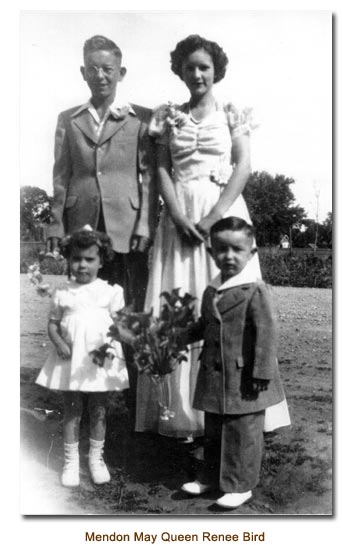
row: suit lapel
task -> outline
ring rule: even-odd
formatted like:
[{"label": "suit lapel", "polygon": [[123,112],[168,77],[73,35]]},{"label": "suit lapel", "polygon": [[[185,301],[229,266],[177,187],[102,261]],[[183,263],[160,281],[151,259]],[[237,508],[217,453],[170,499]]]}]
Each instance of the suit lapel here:
[{"label": "suit lapel", "polygon": [[99,138],[98,144],[100,145],[104,143],[105,141],[109,139],[125,126],[128,121],[128,115],[123,119],[119,120],[115,120],[111,118],[108,118],[104,126],[104,128]]},{"label": "suit lapel", "polygon": [[86,115],[79,115],[72,119],[72,123],[73,123],[94,143],[100,145],[109,139],[121,129],[127,122],[129,118],[128,115],[124,118],[119,120],[115,120],[111,117],[106,120],[102,133],[98,136],[95,131],[89,112],[85,110],[84,113]]},{"label": "suit lapel", "polygon": [[84,113],[86,115],[82,115],[83,113],[72,119],[72,123],[73,123],[91,140],[96,144],[98,141],[98,137],[94,129],[93,125],[91,121],[89,112],[85,110]]},{"label": "suit lapel", "polygon": [[228,311],[242,302],[246,300],[246,290],[239,286],[239,287],[229,289],[225,292],[223,292],[222,296],[218,300],[216,304],[218,312],[222,315],[224,313]]},{"label": "suit lapel", "polygon": [[221,321],[221,316],[217,308],[217,293],[215,288],[211,286],[209,286],[206,291],[205,293],[205,297],[204,304],[205,311],[212,315],[219,321]]}]

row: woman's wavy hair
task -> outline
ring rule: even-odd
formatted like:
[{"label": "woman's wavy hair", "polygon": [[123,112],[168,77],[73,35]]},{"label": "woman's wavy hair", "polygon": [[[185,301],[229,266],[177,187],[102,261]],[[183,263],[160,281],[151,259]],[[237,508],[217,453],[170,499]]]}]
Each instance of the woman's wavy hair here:
[{"label": "woman's wavy hair", "polygon": [[114,252],[112,246],[112,241],[107,234],[97,231],[83,228],[66,237],[61,241],[60,250],[62,255],[68,260],[75,250],[85,250],[95,245],[98,246],[101,263],[104,264],[112,262],[114,257]]},{"label": "woman's wavy hair", "polygon": [[214,66],[214,83],[218,82],[224,78],[229,60],[227,56],[223,50],[216,42],[210,41],[196,34],[194,34],[177,43],[175,50],[170,53],[171,59],[171,70],[182,79],[182,65],[186,58],[192,53],[200,49],[204,50],[211,56]]}]

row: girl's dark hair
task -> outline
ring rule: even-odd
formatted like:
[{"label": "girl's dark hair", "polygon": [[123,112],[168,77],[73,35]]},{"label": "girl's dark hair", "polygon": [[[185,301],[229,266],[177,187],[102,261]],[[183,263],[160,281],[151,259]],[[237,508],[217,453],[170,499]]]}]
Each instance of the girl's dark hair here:
[{"label": "girl's dark hair", "polygon": [[60,250],[62,255],[68,260],[72,254],[74,250],[85,250],[95,245],[98,247],[100,259],[102,264],[110,263],[113,259],[114,255],[111,239],[104,233],[92,230],[81,229],[66,237],[61,242],[61,246]]},{"label": "girl's dark hair", "polygon": [[241,218],[233,216],[229,216],[218,221],[211,227],[210,232],[210,237],[212,237],[215,233],[227,230],[234,231],[244,231],[247,237],[253,241],[255,237],[255,231],[253,226]]},{"label": "girl's dark hair", "polygon": [[170,53],[171,57],[171,70],[182,79],[182,65],[186,58],[192,53],[200,49],[204,50],[211,56],[214,66],[214,83],[216,83],[223,79],[225,75],[227,66],[229,61],[227,56],[223,50],[216,42],[210,41],[198,35],[191,35],[177,43],[175,50]]}]

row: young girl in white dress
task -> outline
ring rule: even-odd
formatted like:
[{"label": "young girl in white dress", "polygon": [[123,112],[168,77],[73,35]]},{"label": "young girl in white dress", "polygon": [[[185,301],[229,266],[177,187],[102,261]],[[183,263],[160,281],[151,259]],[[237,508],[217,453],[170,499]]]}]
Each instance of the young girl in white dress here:
[{"label": "young girl in white dress", "polygon": [[[190,92],[190,101],[182,105],[163,105],[156,110],[150,125],[150,134],[157,139],[157,158],[160,192],[165,204],[154,244],[153,256],[144,310],[159,314],[161,302],[160,293],[177,288],[181,288],[197,298],[197,312],[199,313],[202,295],[207,285],[218,273],[218,269],[208,253],[206,242],[212,225],[221,218],[233,215],[252,223],[242,193],[251,171],[250,166],[249,136],[253,124],[249,110],[239,112],[231,103],[220,104],[213,95],[213,85],[224,77],[229,59],[220,46],[197,35],[192,35],[178,43],[171,55],[171,69],[185,84]],[[152,431],[172,437],[189,438],[202,435],[204,424],[203,412],[192,409],[192,402],[198,369],[198,358],[200,347],[192,346],[187,362],[183,362],[170,377],[171,410],[176,414],[171,420],[160,420],[157,395],[149,377],[142,375],[138,378],[136,431]],[[289,422],[286,401],[266,418],[268,431],[278,426],[279,420],[283,419],[285,426]],[[256,278],[262,278],[258,257],[256,253],[248,265]]]},{"label": "young girl in white dress", "polygon": [[36,383],[49,389],[62,391],[64,403],[64,415],[63,432],[65,460],[62,475],[62,485],[67,486],[79,486],[79,455],[78,451],[79,431],[83,401],[83,393],[87,392],[90,423],[90,437],[89,468],[92,479],[97,485],[110,481],[110,475],[103,458],[103,454],[106,426],[106,400],[110,391],[119,391],[129,387],[128,376],[121,346],[119,342],[113,342],[103,366],[96,365],[90,352],[97,349],[108,341],[107,333],[116,312],[124,306],[123,289],[117,285],[112,286],[97,277],[99,269],[111,256],[111,242],[108,236],[86,228],[73,234],[63,241],[61,251],[68,261],[70,280],[57,288],[52,296],[48,322],[48,331],[53,347],[47,360],[40,372]]}]

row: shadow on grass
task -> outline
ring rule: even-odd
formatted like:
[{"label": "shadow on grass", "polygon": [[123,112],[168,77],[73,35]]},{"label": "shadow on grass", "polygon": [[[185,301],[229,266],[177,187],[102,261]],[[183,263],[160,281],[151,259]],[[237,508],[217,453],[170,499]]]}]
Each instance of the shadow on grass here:
[{"label": "shadow on grass", "polygon": [[[81,487],[68,491],[71,513],[75,504],[90,514],[183,514],[189,499],[178,491],[183,482],[194,479],[202,449],[201,439],[192,444],[183,444],[176,440],[153,434],[129,432],[129,422],[124,395],[120,393],[112,393],[109,399],[105,458],[112,477],[111,482],[98,487],[91,482],[88,471],[89,421],[86,402],[84,408],[80,432]],[[244,507],[240,514],[275,513],[289,512],[292,504],[308,493],[317,498],[317,504],[321,495],[332,487],[329,476],[330,465],[319,452],[314,457],[308,453],[309,431],[300,427],[294,427],[282,434],[265,436],[265,449],[260,482],[255,492],[252,505]],[[62,396],[33,384],[38,370],[23,368],[21,374],[23,388],[21,393],[22,415],[21,435],[22,443],[38,463],[59,474],[63,466],[62,413]],[[209,509],[203,504],[202,512],[217,512],[215,508]]]}]

